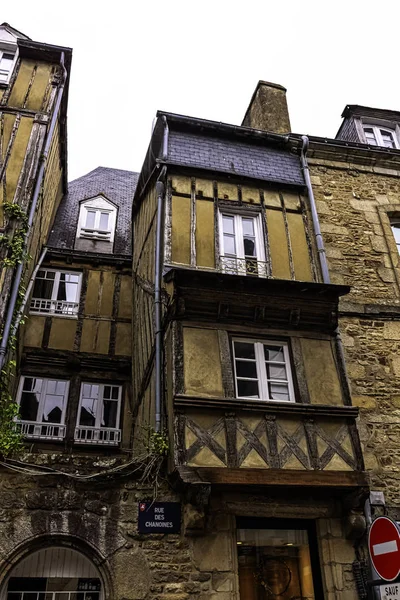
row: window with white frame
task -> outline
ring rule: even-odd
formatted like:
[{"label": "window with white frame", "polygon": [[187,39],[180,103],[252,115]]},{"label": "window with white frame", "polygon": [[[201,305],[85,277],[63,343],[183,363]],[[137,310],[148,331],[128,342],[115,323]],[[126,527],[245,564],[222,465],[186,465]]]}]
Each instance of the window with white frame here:
[{"label": "window with white frame", "polygon": [[16,55],[9,50],[5,50],[0,48],[0,83],[8,83],[10,77],[12,72],[15,60]]},{"label": "window with white frame", "polygon": [[295,401],[294,391],[290,365],[289,348],[286,342],[272,340],[258,341],[243,339],[233,339],[233,345],[236,392],[237,398],[243,398],[278,401]]},{"label": "window with white frame", "polygon": [[81,390],[77,421],[77,425],[75,431],[75,441],[79,443],[114,445],[118,445],[121,439],[120,422],[120,415],[122,391],[122,387],[118,385],[83,382],[81,385]]},{"label": "window with white frame", "polygon": [[49,379],[39,377],[25,376],[21,378],[18,392],[19,416],[17,420],[18,428],[26,438],[60,440],[65,437],[65,416],[68,396],[69,382],[65,380]]},{"label": "window with white frame", "polygon": [[243,275],[267,276],[267,272],[265,258],[265,252],[262,229],[261,215],[254,216],[246,214],[238,214],[222,211],[219,214],[220,248],[220,261],[222,269],[227,273]]},{"label": "window with white frame", "polygon": [[51,269],[42,269],[37,272],[34,284],[30,307],[30,312],[40,314],[47,313],[63,316],[76,316],[78,312],[81,283],[81,273],[64,271]]},{"label": "window with white frame", "polygon": [[101,196],[81,203],[77,237],[103,241],[112,242],[114,238],[115,227],[116,223],[117,210],[114,205]]},{"label": "window with white frame", "polygon": [[396,138],[395,132],[392,130],[373,125],[363,126],[366,143],[370,145],[387,147],[388,148],[399,148],[398,142]]},{"label": "window with white frame", "polygon": [[391,220],[391,227],[394,238],[396,243],[397,249],[400,255],[400,219],[395,219],[397,220]]}]

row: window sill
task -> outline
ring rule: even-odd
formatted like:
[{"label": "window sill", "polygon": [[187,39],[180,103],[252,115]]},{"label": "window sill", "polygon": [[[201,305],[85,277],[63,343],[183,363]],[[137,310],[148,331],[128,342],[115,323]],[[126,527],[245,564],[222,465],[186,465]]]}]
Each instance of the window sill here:
[{"label": "window sill", "polygon": [[256,400],[233,398],[206,398],[184,395],[176,395],[174,401],[175,406],[185,408],[200,408],[229,410],[230,412],[253,411],[276,414],[319,416],[343,417],[356,418],[359,413],[358,407],[341,405],[311,404],[307,404],[290,401],[278,401]]},{"label": "window sill", "polygon": [[47,317],[51,316],[52,317],[64,318],[71,319],[76,319],[78,318],[78,314],[60,314],[52,312],[48,312],[40,311],[42,312],[36,311],[29,311],[30,315]]}]

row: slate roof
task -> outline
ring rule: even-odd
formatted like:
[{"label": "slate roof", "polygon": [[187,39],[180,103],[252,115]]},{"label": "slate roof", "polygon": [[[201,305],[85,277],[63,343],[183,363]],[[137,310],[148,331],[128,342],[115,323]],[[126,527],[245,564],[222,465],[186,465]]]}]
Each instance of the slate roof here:
[{"label": "slate roof", "polygon": [[138,179],[138,173],[117,169],[99,167],[68,184],[68,193],[63,197],[56,215],[54,225],[49,237],[48,246],[54,248],[73,249],[75,240],[79,215],[80,201],[94,197],[102,193],[105,197],[118,206],[118,213],[114,244],[114,254],[127,255],[131,254],[131,212],[132,202]]},{"label": "slate roof", "polygon": [[222,137],[218,138],[200,134],[171,130],[169,136],[167,162],[175,164],[239,175],[256,179],[294,185],[304,186],[304,181],[301,170],[298,156],[272,146],[251,144],[244,141],[233,140]]}]

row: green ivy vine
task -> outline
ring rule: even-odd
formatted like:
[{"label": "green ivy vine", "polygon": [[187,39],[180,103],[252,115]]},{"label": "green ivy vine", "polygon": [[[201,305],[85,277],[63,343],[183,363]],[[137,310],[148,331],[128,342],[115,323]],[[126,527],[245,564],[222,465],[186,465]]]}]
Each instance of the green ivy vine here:
[{"label": "green ivy vine", "polygon": [[6,256],[1,262],[3,267],[14,267],[18,264],[29,258],[25,250],[25,239],[28,228],[28,219],[26,214],[18,204],[7,202],[5,202],[3,206],[5,213],[9,220],[16,220],[20,225],[16,228],[12,237],[5,234],[0,234],[0,247],[6,248]]}]

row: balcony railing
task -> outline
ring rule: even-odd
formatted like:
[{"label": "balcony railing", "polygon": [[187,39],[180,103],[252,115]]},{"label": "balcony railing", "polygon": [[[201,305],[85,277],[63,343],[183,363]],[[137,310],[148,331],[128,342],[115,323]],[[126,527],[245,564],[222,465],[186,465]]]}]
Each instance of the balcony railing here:
[{"label": "balcony railing", "polygon": [[78,311],[78,303],[64,300],[55,300],[36,298],[32,298],[30,306],[30,312],[39,313],[39,314],[46,313],[62,315],[67,316],[75,316]]},{"label": "balcony railing", "polygon": [[268,263],[258,260],[256,257],[252,258],[242,258],[227,256],[220,256],[220,269],[225,273],[237,275],[242,275],[260,277],[268,277],[269,274],[268,269]]},{"label": "balcony railing", "polygon": [[55,424],[45,424],[32,421],[22,420],[16,421],[16,429],[25,437],[30,439],[47,440],[64,440],[66,428],[65,425]]},{"label": "balcony railing", "polygon": [[104,240],[108,241],[109,240],[111,236],[111,232],[110,230],[106,230],[86,228],[82,227],[80,233],[80,237],[88,238],[91,239]]},{"label": "balcony railing", "polygon": [[86,591],[55,591],[51,592],[37,591],[9,591],[7,597],[10,600],[98,600],[100,597],[100,592]]},{"label": "balcony railing", "polygon": [[121,430],[114,428],[104,428],[84,427],[80,426],[75,428],[75,434],[74,438],[76,443],[102,445],[114,446],[119,444],[121,440]]}]

